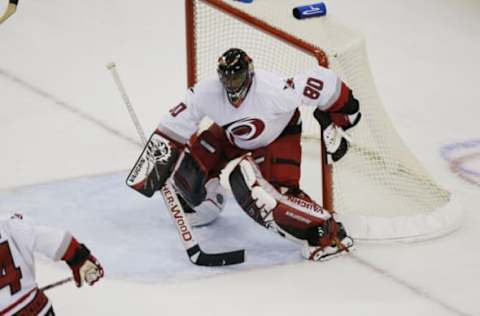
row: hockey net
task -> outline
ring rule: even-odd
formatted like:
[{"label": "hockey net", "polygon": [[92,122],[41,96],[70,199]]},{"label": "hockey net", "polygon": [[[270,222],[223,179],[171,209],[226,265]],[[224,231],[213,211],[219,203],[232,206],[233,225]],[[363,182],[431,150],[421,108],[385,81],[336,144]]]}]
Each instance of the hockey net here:
[{"label": "hockey net", "polygon": [[[362,122],[351,131],[353,142],[348,155],[331,167],[325,166],[317,174],[322,173],[323,181],[317,181],[317,190],[322,191],[323,205],[336,211],[353,237],[362,240],[417,240],[431,238],[448,233],[460,225],[461,208],[450,193],[438,186],[405,145],[395,130],[382,105],[375,87],[368,63],[364,38],[359,34],[342,25],[329,14],[325,17],[298,20],[293,17],[292,9],[304,1],[286,0],[261,0],[248,4],[236,1],[214,0],[186,0],[186,18],[188,81],[189,86],[202,79],[216,75],[216,62],[221,53],[232,47],[242,48],[253,58],[255,67],[275,72],[287,78],[318,64],[331,68],[351,87],[361,104]],[[320,129],[312,114],[313,109],[302,107],[303,133],[304,143],[320,144]],[[318,165],[323,160],[317,156]],[[323,189],[318,188],[322,182]]]}]

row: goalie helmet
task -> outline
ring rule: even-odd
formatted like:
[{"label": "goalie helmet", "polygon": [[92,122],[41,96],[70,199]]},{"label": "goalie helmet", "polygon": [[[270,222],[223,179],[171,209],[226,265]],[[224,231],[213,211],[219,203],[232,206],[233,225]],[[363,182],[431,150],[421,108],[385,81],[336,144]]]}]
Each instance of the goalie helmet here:
[{"label": "goalie helmet", "polygon": [[228,99],[233,106],[239,107],[246,96],[251,85],[254,72],[253,71],[253,64],[252,60],[243,50],[236,48],[231,48],[222,54],[218,60],[218,65],[217,70],[219,78],[227,94]]}]

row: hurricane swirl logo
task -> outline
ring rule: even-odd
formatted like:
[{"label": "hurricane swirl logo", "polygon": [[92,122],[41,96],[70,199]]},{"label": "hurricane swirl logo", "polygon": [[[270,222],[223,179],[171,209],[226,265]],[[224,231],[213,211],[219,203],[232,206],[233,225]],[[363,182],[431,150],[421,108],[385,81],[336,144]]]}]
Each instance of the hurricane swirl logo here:
[{"label": "hurricane swirl logo", "polygon": [[233,144],[235,139],[246,141],[252,140],[259,136],[263,132],[265,128],[264,122],[258,119],[254,118],[245,118],[231,123],[226,126],[225,129],[228,140]]}]

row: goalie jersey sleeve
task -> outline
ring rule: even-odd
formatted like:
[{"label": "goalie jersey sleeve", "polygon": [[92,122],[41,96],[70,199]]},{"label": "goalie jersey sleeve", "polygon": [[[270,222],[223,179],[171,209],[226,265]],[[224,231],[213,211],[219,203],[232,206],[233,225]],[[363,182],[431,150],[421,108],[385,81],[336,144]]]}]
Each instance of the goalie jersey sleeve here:
[{"label": "goalie jersey sleeve", "polygon": [[333,112],[344,106],[348,99],[350,91],[346,84],[332,71],[326,68],[317,65],[316,67],[306,72],[296,75],[293,79],[293,88],[300,104],[308,106],[317,107],[322,111]]},{"label": "goalie jersey sleeve", "polygon": [[[66,231],[43,226],[38,226],[17,217],[11,217],[13,218],[0,220],[0,265],[2,272],[0,276],[0,315],[15,315],[15,312],[28,305],[35,297],[37,289],[35,274],[34,252],[40,253],[55,261],[60,260],[64,254],[72,238],[72,236]],[[44,308],[45,309],[52,305],[49,301]]]},{"label": "goalie jersey sleeve", "polygon": [[159,122],[158,129],[164,134],[174,140],[184,145],[197,130],[201,121],[205,115],[195,103],[195,95],[192,87],[186,94],[185,101],[170,109],[168,114],[164,115]]}]

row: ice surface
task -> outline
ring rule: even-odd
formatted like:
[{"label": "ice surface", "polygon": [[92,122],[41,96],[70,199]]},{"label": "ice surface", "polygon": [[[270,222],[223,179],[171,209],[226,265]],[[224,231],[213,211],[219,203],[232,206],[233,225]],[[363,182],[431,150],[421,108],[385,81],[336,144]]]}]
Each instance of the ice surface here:
[{"label": "ice surface", "polygon": [[[155,127],[159,116],[183,97],[185,85],[185,73],[183,1],[145,1],[140,4],[129,1],[45,1],[21,1],[16,15],[0,26],[0,214],[19,209],[39,222],[68,228],[94,251],[106,266],[106,279],[93,288],[77,289],[70,283],[48,292],[59,315],[289,315],[318,314],[347,315],[480,315],[478,299],[480,277],[479,188],[455,176],[440,155],[440,148],[447,144],[480,138],[478,74],[480,70],[480,3],[473,0],[418,1],[338,0],[327,2],[329,12],[363,32],[367,38],[370,61],[379,92],[390,115],[396,118],[395,126],[408,145],[442,185],[458,194],[466,210],[465,222],[461,229],[444,238],[416,244],[359,245],[354,254],[320,264],[302,261],[295,246],[258,226],[230,201],[224,215],[210,227],[195,230],[205,251],[247,249],[247,263],[236,267],[202,268],[190,264],[159,198],[146,199],[125,187],[124,178],[139,152],[134,128],[105,66],[109,61],[115,61],[140,119],[147,133]],[[53,264],[39,257],[37,276],[41,286],[70,275],[64,264]],[[312,192],[316,186],[315,179],[308,178],[305,184]],[[478,160],[468,160],[468,168],[478,170]]]}]

